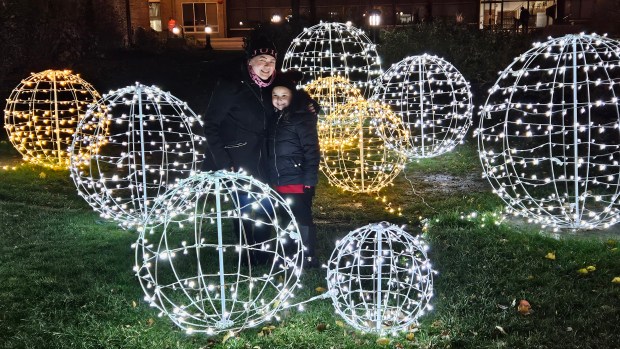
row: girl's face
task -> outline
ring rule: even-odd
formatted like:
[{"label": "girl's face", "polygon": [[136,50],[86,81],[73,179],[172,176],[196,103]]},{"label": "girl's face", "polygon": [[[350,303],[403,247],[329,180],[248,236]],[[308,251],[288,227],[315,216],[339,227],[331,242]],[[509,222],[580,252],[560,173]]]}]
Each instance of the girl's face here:
[{"label": "girl's face", "polygon": [[269,80],[274,72],[275,71],[276,59],[269,55],[259,55],[254,57],[249,60],[249,64],[254,73],[263,80]]},{"label": "girl's face", "polygon": [[289,106],[292,98],[292,91],[285,87],[281,86],[275,86],[272,91],[272,101],[273,105],[276,109],[280,111]]}]

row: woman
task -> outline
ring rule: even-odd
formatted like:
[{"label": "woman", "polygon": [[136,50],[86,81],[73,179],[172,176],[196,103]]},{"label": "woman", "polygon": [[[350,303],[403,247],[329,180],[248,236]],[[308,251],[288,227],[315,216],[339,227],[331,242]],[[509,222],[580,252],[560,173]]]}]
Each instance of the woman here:
[{"label": "woman", "polygon": [[[268,178],[266,167],[266,146],[265,133],[273,115],[268,88],[275,76],[275,67],[277,56],[275,45],[264,36],[259,36],[251,39],[247,52],[247,58],[240,71],[218,80],[204,116],[204,130],[208,146],[203,167],[206,170],[214,170],[243,171],[264,183]],[[241,226],[235,221],[235,234],[239,234],[250,247],[242,262],[253,264],[263,264],[269,262],[270,253],[261,250],[258,246],[269,239],[272,233],[269,225],[255,225],[251,219],[246,219]],[[268,221],[273,214],[270,207],[260,210],[252,210],[249,200],[246,195],[239,195],[241,213],[255,220]]]}]

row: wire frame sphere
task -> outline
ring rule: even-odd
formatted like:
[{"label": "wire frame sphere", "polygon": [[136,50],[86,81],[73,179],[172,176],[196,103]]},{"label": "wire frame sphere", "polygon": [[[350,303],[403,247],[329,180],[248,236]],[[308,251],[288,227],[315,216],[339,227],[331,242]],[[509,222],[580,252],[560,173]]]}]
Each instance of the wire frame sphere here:
[{"label": "wire frame sphere", "polygon": [[320,169],[326,176],[330,184],[347,191],[362,193],[376,192],[390,184],[405,166],[406,158],[400,150],[394,148],[394,144],[408,140],[408,134],[401,121],[388,107],[377,102],[359,99],[337,107],[327,123],[329,130],[324,132],[331,135],[332,142],[327,146],[321,148],[322,159]]},{"label": "wire frame sphere", "polygon": [[338,242],[327,264],[327,284],[336,312],[351,326],[361,331],[382,334],[408,330],[426,310],[433,309],[429,302],[433,295],[433,271],[427,255],[428,245],[419,237],[413,237],[401,228],[386,222],[366,225],[351,232]]},{"label": "wire frame sphere", "polygon": [[[97,103],[91,106],[77,128],[71,147],[71,175],[79,193],[103,218],[116,220],[125,227],[143,224],[153,205],[154,199],[199,169],[203,159],[204,137],[200,128],[202,122],[186,103],[154,86],[137,84],[109,92]],[[84,148],[87,152],[78,152]]]},{"label": "wire frame sphere", "polygon": [[[334,140],[333,130],[332,126],[336,126],[340,122],[348,121],[340,118],[335,118],[331,116],[337,107],[362,98],[360,91],[351,84],[346,78],[336,76],[330,77],[318,78],[304,87],[305,91],[315,100],[319,103],[321,110],[319,115],[318,128],[318,134],[321,148],[331,147],[341,139]],[[358,123],[353,120],[353,125],[347,125],[353,127]]]},{"label": "wire frame sphere", "polygon": [[483,110],[478,133],[479,154],[485,175],[497,194],[507,203],[509,211],[528,217],[536,223],[557,228],[589,229],[609,226],[618,222],[618,202],[620,182],[620,109],[617,102],[620,91],[620,42],[602,36],[579,34],[550,39],[546,42],[534,44],[533,48],[518,57],[502,72],[492,88]]},{"label": "wire frame sphere", "polygon": [[437,156],[450,151],[457,145],[461,143],[472,122],[472,96],[469,85],[461,73],[450,63],[436,56],[426,54],[408,57],[390,67],[378,81],[372,98],[388,104],[403,121],[409,130],[411,147],[405,149],[407,158],[427,158]]},{"label": "wire frame sphere", "polygon": [[37,73],[33,73],[21,82],[12,92],[7,100],[5,112],[4,126],[7,132],[10,141],[25,161],[52,168],[68,168],[70,163],[67,149],[71,143],[73,134],[79,122],[83,118],[89,104],[93,103],[101,98],[98,92],[87,82],[69,70],[47,70]]},{"label": "wire frame sphere", "polygon": [[308,84],[319,78],[331,76],[341,76],[351,81],[355,87],[359,88],[363,91],[372,91],[372,82],[382,74],[381,63],[376,50],[376,46],[366,35],[363,31],[350,25],[334,22],[323,22],[306,29],[293,40],[284,57],[282,71],[293,69],[304,73]]},{"label": "wire frame sphere", "polygon": [[[185,180],[156,200],[153,212],[155,226],[145,228],[136,244],[136,265],[134,269],[144,291],[145,300],[160,311],[160,316],[166,315],[177,325],[189,333],[196,332],[214,334],[253,327],[272,319],[279,319],[278,312],[288,306],[297,288],[301,287],[299,280],[302,271],[303,249],[297,224],[287,203],[270,187],[248,176],[237,173],[220,171],[213,173],[200,173]],[[252,234],[244,230],[249,224],[272,228],[272,237],[261,243],[251,242],[246,235]],[[251,251],[260,251],[269,255],[268,265],[252,265]],[[279,212],[280,221],[276,218],[275,211]],[[276,261],[286,261],[282,265]]]}]

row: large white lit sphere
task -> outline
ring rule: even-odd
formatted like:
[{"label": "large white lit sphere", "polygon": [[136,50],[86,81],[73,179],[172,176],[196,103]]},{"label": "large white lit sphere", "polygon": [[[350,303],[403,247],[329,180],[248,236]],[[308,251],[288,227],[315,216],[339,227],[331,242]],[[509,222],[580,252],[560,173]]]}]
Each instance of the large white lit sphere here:
[{"label": "large white lit sphere", "polygon": [[398,226],[385,222],[366,225],[351,232],[342,239],[338,241],[327,265],[327,280],[328,290],[337,313],[351,326],[361,331],[382,334],[408,330],[411,325],[416,324],[419,317],[432,308],[429,302],[433,295],[433,271],[427,255],[428,245],[419,237],[413,237]]},{"label": "large white lit sphere", "polygon": [[89,104],[94,103],[100,98],[99,93],[87,82],[69,70],[46,70],[38,73],[33,73],[15,88],[7,100],[4,119],[5,127],[10,141],[25,161],[53,168],[69,168],[69,156],[67,151],[79,121],[83,118]]},{"label": "large white lit sphere", "polygon": [[[215,334],[256,326],[267,321],[279,319],[278,312],[287,306],[301,285],[299,281],[303,248],[297,224],[287,203],[270,187],[248,176],[237,173],[218,171],[197,174],[185,180],[155,201],[153,225],[145,227],[136,244],[136,265],[134,269],[145,293],[145,300],[152,306],[160,310],[160,316],[166,315],[177,325],[189,333],[196,332]],[[250,224],[272,229],[272,237],[261,243],[248,240],[244,228]],[[269,257],[267,265],[252,264],[250,254],[260,250]],[[279,219],[275,216],[277,210]]]},{"label": "large white lit sphere", "polygon": [[314,26],[307,28],[293,40],[284,57],[282,71],[293,69],[304,73],[305,77],[304,83],[310,83],[318,78],[332,76],[340,76],[350,80],[353,85],[361,90],[371,92],[372,82],[382,74],[380,59],[376,50],[376,46],[366,35],[363,31],[350,25],[334,22],[322,22]]},{"label": "large white lit sphere", "polygon": [[[199,169],[203,158],[204,138],[202,134],[200,118],[190,109],[186,103],[154,86],[147,86],[138,84],[111,91],[89,109],[77,128],[71,147],[71,175],[80,195],[104,218],[115,220],[126,227],[142,224],[153,205],[154,199]],[[77,149],[87,149],[83,153]]]},{"label": "large white lit sphere", "polygon": [[528,217],[531,221],[556,228],[586,229],[607,227],[618,222],[618,211],[620,179],[620,108],[618,102],[620,91],[620,42],[603,36],[579,34],[550,39],[546,42],[534,44],[533,48],[518,57],[503,71],[490,91],[482,113],[478,134],[479,154],[485,176],[512,213]]},{"label": "large white lit sphere", "polygon": [[426,54],[408,57],[390,67],[379,79],[372,98],[390,105],[397,115],[401,117],[410,132],[411,147],[405,150],[408,158],[427,158],[437,156],[450,151],[457,145],[461,143],[472,122],[472,96],[469,85],[461,73],[450,63],[436,56]]},{"label": "large white lit sphere", "polygon": [[367,101],[362,98],[337,107],[326,122],[328,129],[322,132],[330,135],[330,143],[326,146],[322,146],[321,151],[322,158],[320,166],[321,171],[326,175],[330,184],[347,191],[362,193],[376,192],[391,184],[393,180],[405,167],[406,158],[403,153],[395,144],[406,144],[408,137],[408,133],[400,119],[391,111],[389,107],[375,101]]}]

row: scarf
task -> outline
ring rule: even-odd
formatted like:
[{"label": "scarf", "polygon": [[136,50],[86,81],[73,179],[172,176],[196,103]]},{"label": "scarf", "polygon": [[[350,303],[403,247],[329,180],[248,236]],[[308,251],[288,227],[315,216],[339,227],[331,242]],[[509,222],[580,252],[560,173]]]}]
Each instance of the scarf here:
[{"label": "scarf", "polygon": [[252,68],[248,63],[248,68],[249,74],[254,83],[256,83],[259,87],[263,88],[268,86],[274,81],[276,74],[275,69],[271,77],[268,81],[266,81],[262,80],[259,76],[254,73]]}]

